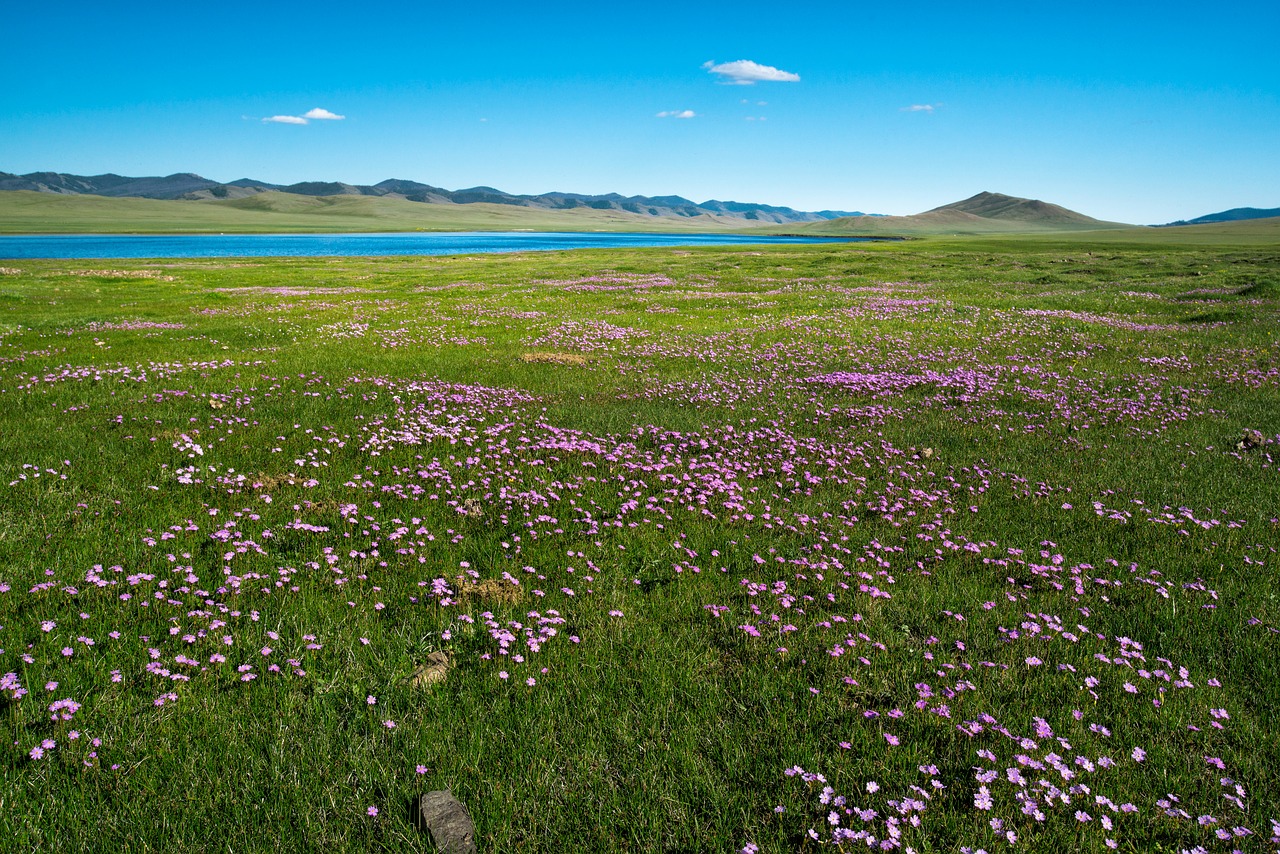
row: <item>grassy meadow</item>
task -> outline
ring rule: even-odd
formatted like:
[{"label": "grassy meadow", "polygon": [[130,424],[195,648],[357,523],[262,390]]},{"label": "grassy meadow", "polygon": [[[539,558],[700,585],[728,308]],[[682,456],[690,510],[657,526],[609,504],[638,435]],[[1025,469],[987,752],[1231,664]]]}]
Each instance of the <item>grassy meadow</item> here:
[{"label": "grassy meadow", "polygon": [[[794,233],[815,236],[874,236],[948,239],[978,237],[987,242],[1002,237],[1018,241],[1018,246],[1035,241],[1042,246],[1063,241],[1070,248],[1079,248],[1086,243],[1093,247],[1133,245],[1155,247],[1194,245],[1228,247],[1250,246],[1273,247],[1280,242],[1280,217],[1171,227],[1130,226],[1102,223],[1096,228],[1086,229],[1065,227],[1061,225],[1012,220],[983,219],[976,222],[929,213],[905,217],[857,217],[787,226],[771,226],[761,229],[767,233]],[[0,213],[0,225],[5,221]]]},{"label": "grassy meadow", "polygon": [[[6,851],[432,851],[409,817],[418,794],[448,787],[471,809],[481,851],[1251,852],[1280,850],[1280,471],[1280,248],[1145,242],[1093,237],[545,253],[466,258],[0,262],[0,828]],[[450,656],[447,680],[423,687],[411,677],[434,651]]]}]

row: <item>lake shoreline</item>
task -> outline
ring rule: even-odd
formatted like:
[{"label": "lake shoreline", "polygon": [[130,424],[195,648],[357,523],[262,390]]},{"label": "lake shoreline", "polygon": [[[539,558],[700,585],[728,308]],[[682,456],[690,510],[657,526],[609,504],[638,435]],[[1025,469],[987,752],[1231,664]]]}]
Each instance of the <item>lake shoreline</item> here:
[{"label": "lake shoreline", "polygon": [[713,246],[814,245],[895,240],[899,238],[723,233],[604,232],[452,231],[444,232],[375,232],[236,234],[117,234],[101,233],[0,235],[0,258],[7,260],[55,260],[276,257],[280,258],[430,256],[620,248],[692,248]]}]

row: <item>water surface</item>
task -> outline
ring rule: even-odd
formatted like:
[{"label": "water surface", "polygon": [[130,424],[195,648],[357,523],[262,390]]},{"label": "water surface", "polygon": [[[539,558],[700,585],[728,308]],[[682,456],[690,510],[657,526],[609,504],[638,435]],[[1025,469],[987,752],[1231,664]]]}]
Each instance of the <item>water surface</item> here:
[{"label": "water surface", "polygon": [[256,257],[440,255],[599,248],[813,244],[859,241],[867,238],[825,238],[688,233],[431,232],[427,233],[262,234],[174,235],[119,235],[93,234],[0,236],[0,259],[63,259]]}]

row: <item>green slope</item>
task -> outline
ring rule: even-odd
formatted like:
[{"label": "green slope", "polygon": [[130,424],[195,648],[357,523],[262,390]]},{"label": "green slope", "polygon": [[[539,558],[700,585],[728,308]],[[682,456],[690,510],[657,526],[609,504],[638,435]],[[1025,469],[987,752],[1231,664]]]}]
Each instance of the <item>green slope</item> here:
[{"label": "green slope", "polygon": [[961,212],[992,220],[1057,229],[1089,229],[1113,227],[1123,227],[1124,224],[1104,222],[1057,205],[1039,200],[1014,197],[998,193],[982,192],[965,200],[938,207],[926,213]]},{"label": "green slope", "polygon": [[1060,238],[1113,246],[1129,245],[1140,246],[1280,246],[1280,217],[1258,219],[1173,227],[1134,227],[1097,231],[1034,235],[1027,235],[1028,240],[1048,240]]},{"label": "green slope", "polygon": [[705,215],[694,217],[655,217],[587,208],[553,211],[494,204],[427,204],[386,197],[346,196],[311,197],[272,191],[243,199],[189,201],[51,194],[28,191],[0,192],[0,233],[236,233],[518,230],[575,231],[756,231],[738,219]]},{"label": "green slope", "polygon": [[738,219],[714,217],[654,217],[586,208],[552,211],[493,204],[426,204],[385,197],[349,196],[312,197],[274,191],[240,199],[189,201],[51,194],[27,191],[0,192],[0,233],[290,233],[409,231],[499,231],[522,230],[571,231],[721,231],[818,236],[896,236],[922,238],[997,238],[1144,245],[1280,245],[1280,217],[1165,228],[1125,227],[1093,220],[1094,225],[1015,220],[982,216],[948,207],[906,217],[848,217],[817,223],[751,226]]},{"label": "green slope", "polygon": [[840,236],[956,236],[1084,231],[1131,228],[1125,224],[1101,221],[1051,203],[987,192],[982,192],[970,198],[910,216],[873,217],[867,216],[838,218],[826,222],[780,227],[797,233]]},{"label": "green slope", "polygon": [[915,237],[933,247],[959,250],[999,252],[1076,252],[1085,250],[1106,253],[1122,250],[1148,251],[1165,249],[1176,252],[1204,249],[1235,249],[1256,251],[1266,247],[1280,253],[1280,218],[1176,227],[1145,227],[1084,231],[1053,231],[959,235],[934,234]]},{"label": "green slope", "polygon": [[1008,240],[1018,244],[1028,244],[1076,246],[1091,244],[1111,246],[1280,246],[1280,217],[1175,227],[1124,226],[1103,223],[1092,228],[1066,228],[985,218],[952,210],[931,212],[905,217],[854,217],[838,219],[823,223],[767,227],[765,233],[786,233],[810,236],[844,236],[901,237],[936,240]]},{"label": "green slope", "polygon": [[1280,216],[1280,208],[1264,209],[1245,207],[1232,209],[1202,216],[1190,220],[1169,224],[1178,225],[1216,223],[1243,220],[1272,218]]},{"label": "green slope", "polygon": [[773,226],[772,231],[819,236],[931,236],[942,235],[955,236],[1027,233],[1063,230],[1060,226],[1042,223],[988,218],[957,210],[937,210],[909,216],[869,216],[837,218],[826,222]]}]

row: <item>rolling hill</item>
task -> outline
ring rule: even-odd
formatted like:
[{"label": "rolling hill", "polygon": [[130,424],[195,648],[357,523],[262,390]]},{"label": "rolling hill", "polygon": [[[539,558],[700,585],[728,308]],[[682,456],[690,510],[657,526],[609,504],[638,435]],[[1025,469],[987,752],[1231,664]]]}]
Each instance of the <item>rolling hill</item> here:
[{"label": "rolling hill", "polygon": [[556,210],[487,203],[459,204],[423,204],[392,196],[374,197],[358,195],[307,196],[267,190],[247,197],[190,201],[46,193],[30,191],[0,191],[0,233],[306,233],[422,231],[620,231],[641,232],[746,231],[755,229],[741,218],[711,214],[694,217],[658,217],[611,209],[584,207]]},{"label": "rolling hill", "polygon": [[[314,182],[276,189],[248,178],[226,184],[226,196],[194,191],[195,197],[156,199],[126,195],[140,189],[165,193],[199,184],[199,175],[170,176],[159,186],[135,179],[95,177],[99,184],[78,183],[71,177],[42,172],[45,185],[60,190],[0,190],[0,233],[285,233],[408,231],[719,231],[847,237],[1002,236],[1063,236],[1077,233],[1108,241],[1150,242],[1179,232],[1192,242],[1271,242],[1280,220],[1252,220],[1161,229],[1104,222],[1051,203],[987,192],[910,216],[851,215],[804,222],[775,222],[743,216],[761,209],[734,202],[704,202],[696,215],[670,213],[689,201],[679,196],[645,197],[649,208],[636,212],[624,205],[626,198],[547,194],[536,204],[517,204],[490,186],[450,192],[414,182],[397,180],[381,182],[378,193],[366,193],[354,185]],[[117,193],[115,197],[82,192],[89,187]]]},{"label": "rolling hill", "polygon": [[841,217],[824,222],[802,224],[786,230],[802,234],[856,236],[892,236],[1006,234],[1077,231],[1129,228],[1126,224],[1101,221],[1051,203],[983,191],[972,197],[913,215],[876,217],[862,216]]},{"label": "rolling hill", "polygon": [[281,185],[245,178],[223,184],[192,173],[181,173],[163,177],[132,178],[113,174],[83,176],[46,172],[17,175],[0,172],[0,191],[26,191],[64,195],[91,195],[118,198],[132,197],[163,200],[204,201],[246,199],[266,192],[311,197],[359,197],[390,198],[419,203],[445,205],[501,205],[545,211],[567,211],[581,209],[618,212],[643,217],[678,218],[711,217],[739,220],[746,224],[821,222],[845,216],[860,216],[861,212],[831,211],[805,212],[782,206],[714,200],[698,203],[679,196],[623,196],[619,194],[590,195],[556,192],[534,195],[514,195],[485,185],[453,191],[405,179],[389,179],[374,185],[354,185],[341,182],[312,181]]},{"label": "rolling hill", "polygon": [[965,200],[938,207],[925,213],[938,213],[952,211],[968,214],[986,219],[1023,224],[1032,224],[1055,228],[1086,228],[1113,227],[1119,224],[1103,222],[1057,205],[1038,200],[1019,198],[991,192],[982,192]]}]

